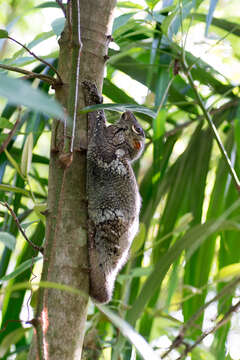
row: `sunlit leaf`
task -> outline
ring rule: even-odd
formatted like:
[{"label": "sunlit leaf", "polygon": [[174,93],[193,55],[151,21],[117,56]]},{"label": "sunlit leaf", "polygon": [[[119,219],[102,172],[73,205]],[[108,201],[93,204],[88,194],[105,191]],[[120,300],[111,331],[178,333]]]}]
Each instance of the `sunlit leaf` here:
[{"label": "sunlit leaf", "polygon": [[89,106],[84,108],[79,111],[81,113],[85,113],[94,111],[99,109],[103,109],[115,111],[120,112],[124,112],[128,110],[133,111],[131,112],[136,112],[145,114],[152,118],[155,118],[156,114],[156,113],[149,109],[145,107],[140,105],[130,104],[99,104],[97,105]]},{"label": "sunlit leaf", "polygon": [[220,270],[216,275],[216,280],[223,281],[228,281],[232,279],[233,277],[238,276],[240,275],[240,263],[235,263],[237,264],[232,264],[224,267],[220,269]]},{"label": "sunlit leaf", "polygon": [[41,4],[35,7],[36,8],[56,8],[60,9],[60,7],[58,3],[56,2],[51,1],[47,1],[47,2]]},{"label": "sunlit leaf", "polygon": [[162,26],[163,33],[170,39],[172,39],[173,35],[177,34],[179,30],[182,23],[183,19],[187,17],[193,7],[193,3],[192,0],[190,0],[186,2],[182,8],[179,2],[179,6],[174,11],[163,21]]},{"label": "sunlit leaf", "polygon": [[5,246],[11,250],[14,250],[16,243],[16,238],[12,235],[11,234],[6,232],[0,231],[0,242],[2,242]]},{"label": "sunlit leaf", "polygon": [[42,203],[40,204],[35,204],[34,209],[35,212],[39,218],[44,224],[45,222],[45,215],[44,217],[43,212],[47,209],[47,205],[46,203]]},{"label": "sunlit leaf", "polygon": [[58,18],[53,21],[51,25],[54,32],[57,36],[60,36],[64,28],[65,22],[66,19],[63,17],[59,18]]},{"label": "sunlit leaf", "polygon": [[149,6],[151,10],[155,7],[155,5],[161,0],[146,0],[147,5]]},{"label": "sunlit leaf", "polygon": [[132,244],[131,249],[131,254],[134,255],[142,246],[145,239],[146,229],[146,227],[144,223],[140,223],[139,228],[138,234],[135,237]]},{"label": "sunlit leaf", "polygon": [[35,224],[39,222],[36,220],[34,221],[23,223],[21,223],[21,227],[24,229],[26,229],[33,224]]},{"label": "sunlit leaf", "polygon": [[[219,18],[213,18],[211,22],[212,24],[213,25],[228,32],[229,33],[231,33],[237,36],[240,36],[240,27],[238,23],[231,22],[227,20]],[[204,14],[195,13],[190,15],[194,17],[193,18],[197,20],[205,23],[206,21],[206,15]]]},{"label": "sunlit leaf", "polygon": [[31,267],[38,261],[42,259],[42,257],[37,257],[27,260],[21,264],[17,267],[16,267],[14,271],[13,271],[7,275],[1,278],[0,279],[0,284],[11,279],[15,278],[25,271],[26,270]]},{"label": "sunlit leaf", "polygon": [[117,314],[113,313],[110,309],[102,305],[97,305],[98,309],[118,328],[121,332],[136,348],[138,352],[144,360],[149,360],[150,357],[153,360],[159,360],[159,359],[158,355],[154,352],[150,346],[141,335],[136,332],[127,322],[120,318]]},{"label": "sunlit leaf", "polygon": [[28,191],[21,188],[10,185],[4,184],[0,184],[0,191],[10,192],[19,193],[20,193],[26,196],[29,196],[29,192]]},{"label": "sunlit leaf", "polygon": [[210,4],[208,12],[206,19],[206,23],[205,36],[209,35],[208,34],[208,31],[212,21],[214,11],[215,11],[216,6],[218,2],[218,0],[210,0]]},{"label": "sunlit leaf", "polygon": [[192,255],[197,249],[208,237],[219,229],[225,220],[235,209],[239,208],[240,204],[240,200],[238,200],[217,219],[217,220],[209,222],[205,224],[201,224],[189,229],[182,238],[178,239],[170,249],[163,255],[159,261],[155,266],[153,271],[145,282],[143,287],[136,301],[131,309],[128,314],[128,320],[131,324],[135,324],[136,321],[146,305],[153,295],[163,279],[171,264],[178,259],[182,252],[184,250],[188,251],[188,255]]},{"label": "sunlit leaf", "polygon": [[9,152],[5,149],[4,151],[6,155],[6,156],[11,164],[22,178],[24,177],[24,176],[19,165]]},{"label": "sunlit leaf", "polygon": [[25,178],[27,177],[31,166],[32,157],[33,143],[33,135],[31,132],[27,137],[27,138],[24,145],[21,161],[21,171]]},{"label": "sunlit leaf", "polygon": [[117,2],[117,7],[128,8],[132,8],[141,9],[139,10],[144,9],[144,7],[137,3],[132,2],[128,1],[119,1],[121,2]]},{"label": "sunlit leaf", "polygon": [[132,16],[135,15],[135,12],[131,12],[131,13],[124,14],[119,16],[120,17],[115,18],[113,25],[113,29],[112,31],[113,33],[122,26],[125,25]]},{"label": "sunlit leaf", "polygon": [[[49,96],[37,89],[35,89],[28,83],[21,80],[12,78],[2,74],[0,74],[0,96],[8,99],[9,103],[17,105],[23,105],[35,110],[36,111],[42,112],[54,117],[61,119],[64,119],[64,112],[58,102]],[[15,95],[18,94],[18,96]]]},{"label": "sunlit leaf", "polygon": [[0,358],[2,358],[3,359],[5,354],[7,353],[11,346],[12,345],[17,343],[29,330],[29,328],[23,328],[21,327],[17,329],[8,334],[4,339],[0,345]]}]

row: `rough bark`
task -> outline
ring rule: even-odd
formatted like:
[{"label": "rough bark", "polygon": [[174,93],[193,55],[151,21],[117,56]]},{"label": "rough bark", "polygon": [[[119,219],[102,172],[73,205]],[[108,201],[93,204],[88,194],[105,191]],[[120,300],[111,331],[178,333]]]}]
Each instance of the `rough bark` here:
[{"label": "rough bark", "polygon": [[[52,129],[52,135],[49,178],[48,209],[42,280],[69,285],[88,294],[88,274],[86,270],[88,265],[87,246],[87,209],[86,186],[86,145],[87,129],[86,116],[78,116],[77,120],[72,164],[64,170],[59,160],[63,142],[63,124],[55,120]],[[81,359],[81,355],[88,301],[88,296],[80,296],[69,292],[48,288],[41,288],[39,294],[39,302],[36,316],[34,337],[29,356],[29,360],[37,359],[62,360]],[[102,86],[105,61],[104,57],[107,53],[109,41],[106,36],[110,34],[112,14],[115,4],[115,0],[71,0],[80,2],[81,18],[81,32],[82,48],[80,66],[80,82],[85,79],[94,80],[101,91]],[[71,56],[74,44],[70,41],[69,28],[67,24],[59,41],[60,49],[58,70],[64,83],[56,92],[56,96],[63,106],[67,108],[67,101],[71,85],[69,80],[71,76],[72,62]],[[78,109],[85,106],[81,85],[79,87]]]}]

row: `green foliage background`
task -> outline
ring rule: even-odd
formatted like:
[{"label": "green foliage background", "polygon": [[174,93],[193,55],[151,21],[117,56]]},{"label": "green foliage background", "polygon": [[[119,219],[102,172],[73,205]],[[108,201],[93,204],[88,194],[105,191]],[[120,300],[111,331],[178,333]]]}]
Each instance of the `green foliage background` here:
[{"label": "green foliage background", "polygon": [[[147,137],[144,155],[134,166],[140,188],[142,203],[139,233],[134,242],[128,262],[118,277],[113,300],[108,306],[134,327],[163,358],[170,359],[180,358],[187,346],[196,345],[189,353],[190,359],[232,359],[229,341],[233,327],[239,335],[239,320],[235,311],[219,329],[215,328],[238,301],[240,273],[239,228],[239,193],[205,119],[183,66],[186,61],[194,80],[194,86],[201,95],[204,106],[210,113],[235,170],[239,175],[240,159],[240,135],[239,84],[219,71],[219,64],[213,66],[211,59],[213,52],[222,62],[229,61],[229,66],[239,65],[240,20],[234,16],[239,6],[236,2],[190,0],[174,1],[146,1],[141,3],[126,1],[118,2],[113,28],[114,46],[110,47],[106,74],[103,90],[107,111],[109,122],[117,118],[116,110],[128,108],[132,105],[146,132]],[[17,120],[17,129],[6,150],[0,154],[0,201],[8,203],[17,215],[30,240],[40,246],[44,240],[45,221],[41,211],[46,208],[51,116],[61,116],[61,109],[41,96],[37,102],[29,92],[26,101],[25,84],[17,83],[7,94],[6,88],[11,85],[5,70],[1,70],[0,94],[10,99],[6,105],[2,99],[0,123],[0,147]],[[30,308],[35,306],[35,292],[32,297],[26,288],[11,291],[11,287],[26,282],[40,274],[41,261],[22,237],[11,215],[5,207],[0,206],[1,246],[0,274],[2,309],[2,330],[0,334],[0,359],[25,359],[33,331],[25,322],[31,319]],[[135,347],[109,322],[106,316],[121,329],[119,322],[90,303],[84,356],[88,359],[135,359]],[[37,73],[53,75],[53,71],[20,48],[10,48],[2,32],[1,47],[1,64],[30,69]],[[42,2],[42,7],[33,10],[33,1],[12,1],[0,19],[10,34],[19,23],[22,30],[26,24],[23,11],[34,12],[34,17],[44,7],[57,7],[55,2]],[[53,30],[39,34],[26,45],[31,49],[60,34],[63,21],[61,19],[53,23]],[[48,84],[38,80],[30,79],[26,82],[45,93],[51,92]],[[48,53],[47,47],[43,58],[57,67],[58,50]],[[202,42],[201,57],[196,57],[188,44]],[[195,343],[209,329],[213,329],[211,341]],[[180,333],[182,342],[166,355],[166,350]],[[13,13],[19,15],[19,22],[12,23]],[[199,39],[193,39],[197,26],[199,30]],[[141,90],[144,95],[141,104],[138,99]],[[206,38],[201,34],[204,25]],[[226,47],[230,55],[225,58]],[[205,59],[209,53],[209,64]],[[1,0],[0,7],[6,6]]]}]

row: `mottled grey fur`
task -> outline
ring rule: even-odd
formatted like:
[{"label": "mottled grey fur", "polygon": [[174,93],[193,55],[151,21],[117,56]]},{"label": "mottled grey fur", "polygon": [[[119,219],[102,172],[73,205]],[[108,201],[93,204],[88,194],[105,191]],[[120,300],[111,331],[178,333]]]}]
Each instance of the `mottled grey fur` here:
[{"label": "mottled grey fur", "polygon": [[[143,130],[132,113],[128,111],[124,113],[115,125],[106,126],[104,112],[100,110],[88,114],[89,128],[89,140],[87,156],[88,211],[89,219],[88,244],[90,272],[90,296],[99,302],[105,303],[111,300],[115,280],[118,273],[126,261],[131,243],[138,229],[138,222],[140,207],[140,198],[135,176],[130,163],[139,157],[143,149],[145,137]],[[88,80],[83,83],[87,106],[101,101],[95,85]]]}]

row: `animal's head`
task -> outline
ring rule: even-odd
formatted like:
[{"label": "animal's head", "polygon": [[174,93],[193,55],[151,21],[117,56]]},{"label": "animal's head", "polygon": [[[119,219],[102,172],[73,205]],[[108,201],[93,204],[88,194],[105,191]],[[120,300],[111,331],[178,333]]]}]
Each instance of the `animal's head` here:
[{"label": "animal's head", "polygon": [[117,148],[116,154],[127,158],[132,161],[138,158],[141,154],[144,148],[145,136],[144,132],[141,126],[131,111],[125,111],[122,115],[118,122],[112,127],[112,141]]}]

